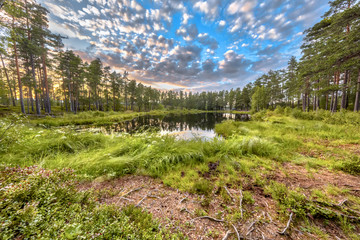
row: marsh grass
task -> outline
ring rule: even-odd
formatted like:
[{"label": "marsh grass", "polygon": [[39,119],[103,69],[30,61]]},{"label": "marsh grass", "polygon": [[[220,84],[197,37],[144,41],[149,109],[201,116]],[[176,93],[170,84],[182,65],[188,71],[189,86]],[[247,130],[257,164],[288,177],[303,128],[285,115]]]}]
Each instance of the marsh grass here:
[{"label": "marsh grass", "polygon": [[48,116],[41,118],[33,118],[32,123],[38,126],[49,127],[55,127],[73,125],[92,125],[97,126],[110,125],[115,123],[133,119],[140,116],[144,116],[148,115],[153,116],[164,116],[168,114],[192,114],[205,112],[206,111],[195,110],[179,109],[177,110],[155,110],[147,112],[136,112],[130,111],[122,112],[118,112],[108,111],[110,112],[95,111],[79,112],[78,114],[66,113],[56,117]]},{"label": "marsh grass", "polygon": [[[36,165],[48,169],[59,169],[72,168],[79,175],[79,179],[109,179],[129,174],[146,175],[162,179],[163,183],[174,188],[204,196],[201,204],[205,209],[198,210],[202,215],[210,204],[212,197],[218,193],[227,204],[231,201],[222,188],[227,185],[238,191],[246,185],[255,185],[275,200],[281,216],[285,221],[291,210],[305,223],[301,226],[308,228],[306,221],[309,214],[315,217],[334,220],[353,236],[352,225],[337,215],[335,211],[327,211],[310,203],[314,199],[335,204],[334,197],[340,197],[348,199],[354,209],[360,211],[360,199],[345,190],[331,187],[325,189],[313,189],[308,199],[304,195],[304,189],[289,187],[275,180],[276,173],[284,173],[285,177],[290,177],[285,166],[285,162],[303,167],[307,172],[309,179],[320,169],[324,168],[330,171],[341,171],[355,175],[359,174],[359,160],[356,148],[359,144],[360,134],[359,126],[355,124],[342,125],[325,123],[324,119],[316,120],[307,120],[292,117],[288,109],[282,111],[266,112],[256,121],[244,122],[226,121],[216,126],[215,131],[222,137],[207,141],[195,139],[189,141],[177,140],[171,136],[160,136],[156,132],[148,131],[131,135],[126,133],[107,135],[85,131],[78,132],[67,126],[54,128],[49,126],[57,126],[69,122],[74,123],[93,118],[92,124],[99,124],[119,118],[119,114],[97,112],[66,116],[62,118],[34,120],[16,115],[0,120],[0,131],[4,133],[1,139],[0,154],[0,162],[9,166],[27,166]],[[251,207],[255,200],[257,192],[244,190],[244,207]],[[234,212],[227,218],[242,220],[238,212]],[[124,113],[122,117],[134,117],[133,113]],[[64,231],[77,232],[78,225],[71,229]],[[148,218],[136,213],[132,221],[137,222],[136,216]],[[244,220],[252,215],[248,212],[244,212]],[[321,233],[315,228],[309,228],[311,231]],[[3,130],[13,124],[5,133]],[[39,123],[47,120],[49,124]],[[216,168],[210,167],[217,163]]]}]

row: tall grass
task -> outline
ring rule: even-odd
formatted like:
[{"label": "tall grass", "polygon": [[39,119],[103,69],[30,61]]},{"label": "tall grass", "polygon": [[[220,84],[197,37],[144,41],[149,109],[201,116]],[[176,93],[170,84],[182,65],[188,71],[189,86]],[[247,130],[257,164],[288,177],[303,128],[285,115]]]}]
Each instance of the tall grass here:
[{"label": "tall grass", "polygon": [[181,110],[155,110],[148,112],[134,112],[130,111],[122,112],[115,112],[111,111],[107,112],[93,111],[81,112],[77,114],[65,113],[61,116],[53,117],[49,116],[32,120],[32,122],[38,126],[52,127],[56,126],[81,125],[95,125],[99,126],[104,125],[109,125],[114,123],[133,119],[140,116],[150,115],[155,116],[161,116],[169,114],[180,114],[199,113],[204,112],[199,110],[190,110],[185,109]]},{"label": "tall grass", "polygon": [[[254,156],[279,161],[292,161],[299,162],[299,154],[312,150],[324,151],[324,147],[313,143],[317,141],[336,141],[340,143],[355,143],[360,137],[360,131],[358,126],[345,126],[329,124],[317,120],[309,121],[274,114],[266,117],[266,121],[258,121],[242,122],[226,121],[216,126],[216,132],[226,137],[208,141],[195,140],[189,141],[179,141],[169,136],[160,136],[154,133],[146,132],[134,135],[124,134],[107,136],[100,133],[76,132],[70,128],[52,129],[37,127],[29,127],[22,118],[12,127],[5,132],[1,140],[0,157],[0,162],[8,164],[26,166],[36,164],[50,168],[72,168],[85,176],[94,177],[105,175],[110,176],[119,176],[132,173],[149,175],[159,177],[181,166],[197,166],[207,162],[217,160],[226,161],[230,158],[250,158]],[[324,161],[318,161],[316,165],[332,166],[338,169],[347,169],[354,168],[345,162],[343,167],[335,164],[336,158],[331,157]],[[352,159],[354,154],[345,150],[337,149],[332,151],[336,154]],[[2,119],[0,127],[4,129],[9,125],[10,121]]]}]

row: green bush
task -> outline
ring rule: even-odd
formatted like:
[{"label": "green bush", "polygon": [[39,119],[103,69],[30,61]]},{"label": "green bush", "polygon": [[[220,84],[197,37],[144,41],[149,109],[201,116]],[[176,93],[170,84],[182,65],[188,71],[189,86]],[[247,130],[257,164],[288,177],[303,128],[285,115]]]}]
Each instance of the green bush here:
[{"label": "green bush", "polygon": [[[2,166],[0,168],[0,239],[90,239],[94,238],[105,239],[162,239],[166,232],[159,230],[159,225],[152,218],[149,214],[141,210],[130,206],[121,211],[113,206],[99,205],[88,191],[82,192],[78,192],[76,188],[77,184],[77,179],[72,170],[68,169],[58,170],[47,170],[36,167],[18,168],[13,168]],[[177,239],[177,235],[174,235],[172,239]]]},{"label": "green bush", "polygon": [[282,212],[285,213],[289,211],[291,211],[295,213],[299,216],[301,217],[305,217],[307,212],[306,205],[306,200],[305,196],[295,191],[290,190],[283,184],[273,181],[268,185],[266,186],[265,191],[266,193],[271,194],[272,198],[276,200],[277,201]]},{"label": "green bush", "polygon": [[345,161],[336,166],[336,168],[345,172],[355,175],[360,175],[360,157],[354,157],[346,161]]},{"label": "green bush", "polygon": [[281,106],[276,106],[276,109],[274,110],[275,114],[279,114],[280,115],[284,114],[284,108]]},{"label": "green bush", "polygon": [[210,195],[213,189],[213,186],[211,182],[205,179],[202,179],[194,183],[192,191],[193,192],[198,194],[207,196]]}]

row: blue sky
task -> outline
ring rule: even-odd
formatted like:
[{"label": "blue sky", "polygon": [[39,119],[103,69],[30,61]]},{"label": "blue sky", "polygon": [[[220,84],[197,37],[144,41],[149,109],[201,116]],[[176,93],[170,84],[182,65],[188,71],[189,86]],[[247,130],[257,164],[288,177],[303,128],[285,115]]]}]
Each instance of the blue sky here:
[{"label": "blue sky", "polygon": [[68,37],[65,41],[65,48],[74,50],[87,62],[99,56],[105,66],[110,66],[115,70],[121,72],[128,70],[131,78],[157,88],[193,91],[212,91],[242,87],[270,69],[284,68],[291,56],[299,57],[301,53],[299,49],[303,36],[303,31],[319,21],[328,8],[328,0],[191,0],[187,1],[169,0],[39,0],[50,11],[49,18],[51,31]]}]

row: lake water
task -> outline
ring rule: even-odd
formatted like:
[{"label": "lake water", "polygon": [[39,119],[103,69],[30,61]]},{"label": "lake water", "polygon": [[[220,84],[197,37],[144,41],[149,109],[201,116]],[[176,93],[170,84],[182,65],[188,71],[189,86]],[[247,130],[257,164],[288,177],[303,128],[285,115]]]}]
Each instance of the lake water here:
[{"label": "lake water", "polygon": [[[135,118],[135,119],[107,126],[92,128],[91,131],[98,132],[102,132],[106,134],[118,133],[122,133],[124,132],[132,134],[137,132],[141,132],[147,130],[152,130],[158,132],[162,135],[172,135],[179,139],[189,140],[190,139],[199,138],[205,140],[209,140],[214,138],[217,136],[214,130],[216,124],[226,120],[245,121],[249,121],[249,115],[245,114],[217,113],[201,113],[199,114],[189,114],[179,115],[171,114],[163,116],[143,116]],[[84,126],[84,128],[89,128]]]}]

